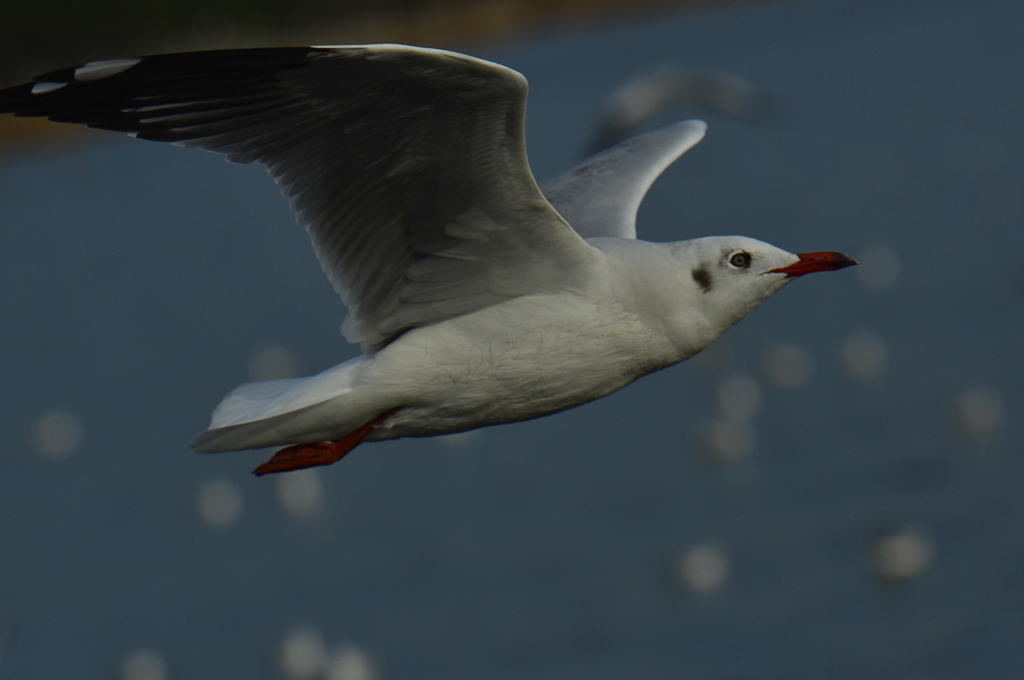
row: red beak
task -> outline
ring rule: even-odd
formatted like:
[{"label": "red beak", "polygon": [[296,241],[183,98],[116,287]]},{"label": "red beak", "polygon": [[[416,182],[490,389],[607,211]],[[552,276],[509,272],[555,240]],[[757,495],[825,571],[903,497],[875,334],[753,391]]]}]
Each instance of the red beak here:
[{"label": "red beak", "polygon": [[784,274],[791,278],[815,272],[836,270],[858,264],[855,260],[841,253],[823,251],[797,254],[799,261],[787,266],[770,270],[770,272]]}]

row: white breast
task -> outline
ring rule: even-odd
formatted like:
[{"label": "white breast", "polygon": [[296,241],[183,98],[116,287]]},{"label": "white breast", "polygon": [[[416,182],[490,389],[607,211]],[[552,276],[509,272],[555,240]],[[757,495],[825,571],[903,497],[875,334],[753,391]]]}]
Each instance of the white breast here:
[{"label": "white breast", "polygon": [[525,296],[446,322],[408,332],[368,362],[363,378],[367,383],[400,387],[409,403],[372,435],[376,439],[436,434],[538,417],[563,410],[607,395],[646,374],[672,363],[673,351],[663,333],[619,302],[564,294]]}]

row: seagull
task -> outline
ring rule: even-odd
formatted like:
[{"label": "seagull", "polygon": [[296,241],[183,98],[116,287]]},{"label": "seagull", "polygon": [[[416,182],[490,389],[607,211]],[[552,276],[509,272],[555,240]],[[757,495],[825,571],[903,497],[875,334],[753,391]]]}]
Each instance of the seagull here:
[{"label": "seagull", "polygon": [[670,110],[685,107],[698,107],[737,119],[758,122],[766,118],[770,108],[770,97],[747,80],[737,75],[709,71],[683,70],[668,66],[662,66],[641,74],[629,80],[615,90],[609,98],[589,145],[590,152],[595,153],[633,136],[635,131]]},{"label": "seagull", "polygon": [[262,164],[277,182],[309,236],[321,266],[349,310],[341,331],[347,340],[361,344],[362,355],[312,376],[242,384],[223,399],[191,447],[201,453],[283,447],[253,472],[260,475],[334,463],[363,441],[439,435],[546,416],[601,398],[646,375],[694,356],[795,277],[857,264],[839,252],[792,253],[749,237],[717,236],[665,243],[637,240],[635,222],[639,204],[656,177],[705,135],[703,121],[684,121],[632,138],[589,158],[542,191],[531,173],[525,147],[526,78],[505,66],[454,52],[402,45],[382,44],[219,50],[97,61],[48,73],[0,92],[0,112],[127,132],[132,136],[224,154],[230,161]]}]

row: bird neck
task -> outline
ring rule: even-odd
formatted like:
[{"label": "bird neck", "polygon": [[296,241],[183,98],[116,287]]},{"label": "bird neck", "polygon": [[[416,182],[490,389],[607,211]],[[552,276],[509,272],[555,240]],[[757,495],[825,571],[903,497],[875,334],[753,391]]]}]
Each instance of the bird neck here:
[{"label": "bird neck", "polygon": [[656,362],[663,366],[679,362],[697,353],[714,341],[723,330],[709,313],[711,309],[691,277],[689,269],[681,267],[672,245],[624,239],[593,239],[589,241],[605,253],[610,266],[612,289],[604,294],[624,305],[625,311],[643,319],[650,330],[652,338],[660,338],[647,350],[658,355]]}]

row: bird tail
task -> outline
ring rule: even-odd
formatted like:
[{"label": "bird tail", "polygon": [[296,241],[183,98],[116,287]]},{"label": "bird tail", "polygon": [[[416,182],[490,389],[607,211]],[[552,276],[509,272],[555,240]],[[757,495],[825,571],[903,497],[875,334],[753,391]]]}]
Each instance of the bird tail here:
[{"label": "bird tail", "polygon": [[377,415],[377,400],[357,397],[361,358],[360,357],[313,376],[242,384],[229,393],[215,409],[208,429],[198,435],[191,445],[196,452],[207,453],[327,440],[346,434]]}]

